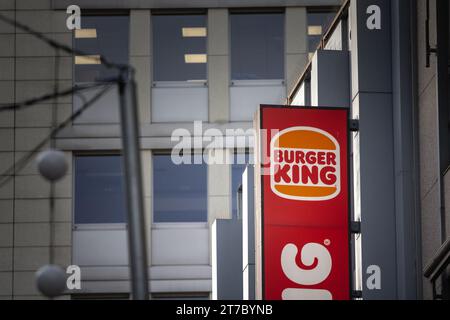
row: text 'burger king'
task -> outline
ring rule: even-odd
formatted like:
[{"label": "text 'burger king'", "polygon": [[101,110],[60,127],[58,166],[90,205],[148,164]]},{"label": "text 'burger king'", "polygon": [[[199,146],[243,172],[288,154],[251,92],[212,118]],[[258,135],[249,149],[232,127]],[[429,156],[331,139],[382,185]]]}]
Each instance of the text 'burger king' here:
[{"label": "text 'burger king'", "polygon": [[334,198],[340,193],[340,160],[339,145],[334,137],[323,130],[311,127],[291,127],[280,132],[272,138],[271,145],[271,163],[270,167],[271,173],[271,188],[274,193],[283,198],[294,200],[312,201],[327,200]]}]

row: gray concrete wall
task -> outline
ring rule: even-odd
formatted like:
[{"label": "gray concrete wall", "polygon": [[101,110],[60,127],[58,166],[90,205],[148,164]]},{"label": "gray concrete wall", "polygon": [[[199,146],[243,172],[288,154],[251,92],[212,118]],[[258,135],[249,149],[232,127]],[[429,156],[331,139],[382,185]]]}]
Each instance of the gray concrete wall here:
[{"label": "gray concrete wall", "polygon": [[210,244],[213,246],[213,259],[212,263],[213,273],[213,290],[212,295],[215,300],[242,300],[242,280],[243,276],[242,269],[242,221],[237,219],[229,220],[218,219],[214,222],[212,231],[216,235],[212,238],[216,241]]},{"label": "gray concrete wall", "polygon": [[208,44],[207,48],[208,56],[208,73],[209,115],[209,122],[228,122],[229,118],[230,92],[229,93],[230,74],[229,37],[228,33],[229,27],[229,17],[227,9],[208,9]]},{"label": "gray concrete wall", "polygon": [[350,74],[349,57],[350,55],[348,51],[328,50],[317,50],[312,59],[311,78],[311,105],[314,106],[336,107],[349,108],[350,106]]},{"label": "gray concrete wall", "polygon": [[[71,264],[72,177],[71,160],[71,152],[66,152],[66,157],[69,164],[68,174],[59,182],[55,183],[55,209],[52,223],[50,223],[50,185],[39,175],[33,161],[18,173],[8,184],[0,189],[0,299],[38,299],[43,298],[37,291],[34,280],[34,273],[40,266],[53,262],[64,267]],[[55,52],[47,45],[37,40],[33,36],[11,26],[0,23],[0,64],[1,68],[0,91],[0,103],[19,102],[32,97],[52,92],[55,79]],[[49,133],[52,125],[51,118],[52,108],[56,108],[58,122],[71,114],[71,97],[64,97],[55,102],[49,101],[24,110],[0,114],[0,171],[2,172],[32,149]],[[71,46],[71,33],[67,32],[64,13],[51,11],[50,1],[2,1],[0,5],[1,13],[28,25],[50,37]],[[60,89],[71,87],[72,67],[71,58],[62,52],[59,58],[59,72],[57,79]]]},{"label": "gray concrete wall", "polygon": [[[418,80],[418,110],[419,134],[420,156],[420,189],[422,232],[422,263],[424,266],[428,264],[441,244],[440,192],[440,184],[439,177],[440,175],[438,145],[439,147],[437,93],[437,79],[436,74],[437,62],[436,55],[432,54],[430,57],[430,67],[426,69],[425,28],[426,10],[426,0],[417,0],[417,23],[418,27],[417,34],[417,50],[418,58],[417,62]],[[430,43],[433,47],[437,40],[436,25],[436,5],[434,0],[430,1]],[[426,299],[432,299],[432,287],[428,280],[423,279],[423,297]],[[446,196],[450,190],[446,188]],[[448,210],[447,211],[447,217],[449,217]]]},{"label": "gray concrete wall", "polygon": [[[391,20],[390,1],[377,1],[376,3],[380,8],[381,30],[372,30],[366,27],[366,10],[372,2],[365,0],[351,1],[350,7],[351,53],[351,63],[352,75],[351,84],[352,100],[351,113],[353,118],[359,120],[359,131],[353,136],[354,172],[354,185],[359,187],[354,194],[355,202],[354,206],[355,218],[360,217],[361,221],[363,294],[363,299],[397,299],[397,278],[396,239],[394,187],[395,182],[394,167],[393,126],[391,44]],[[382,271],[382,285],[380,289],[370,290],[365,284],[369,275],[365,272],[370,265],[378,265]]]},{"label": "gray concrete wall", "polygon": [[286,22],[285,47],[286,52],[285,59],[285,65],[286,89],[287,95],[292,90],[299,76],[303,70],[308,60],[307,24],[307,11],[305,7],[294,7],[292,8],[287,8],[285,16]]}]

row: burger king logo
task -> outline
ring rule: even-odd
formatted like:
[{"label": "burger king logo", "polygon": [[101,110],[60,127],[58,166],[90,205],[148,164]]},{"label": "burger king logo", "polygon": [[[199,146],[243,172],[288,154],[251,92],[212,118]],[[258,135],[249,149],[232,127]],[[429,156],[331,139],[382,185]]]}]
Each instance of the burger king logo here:
[{"label": "burger king logo", "polygon": [[272,191],[280,197],[291,200],[314,201],[330,200],[336,197],[340,192],[340,149],[337,140],[329,133],[320,129],[311,127],[292,127],[281,131],[271,139],[271,160],[270,164],[271,186]]}]

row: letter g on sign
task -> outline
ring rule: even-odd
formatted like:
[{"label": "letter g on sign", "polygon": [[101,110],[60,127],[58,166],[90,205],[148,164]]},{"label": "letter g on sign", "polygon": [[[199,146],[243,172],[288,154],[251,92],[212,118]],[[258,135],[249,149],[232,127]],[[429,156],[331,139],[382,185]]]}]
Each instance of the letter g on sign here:
[{"label": "letter g on sign", "polygon": [[[302,247],[300,258],[302,262],[305,266],[312,266],[317,259],[317,263],[315,268],[306,270],[299,267],[296,262],[296,258],[298,251],[297,245],[290,243],[283,248],[281,256],[281,263],[282,269],[287,278],[300,285],[311,286],[319,284],[326,280],[331,272],[332,266],[332,258],[327,248],[320,244],[316,243],[308,243]],[[311,288],[286,288],[282,294],[283,300],[331,300],[333,295],[327,290]]]}]

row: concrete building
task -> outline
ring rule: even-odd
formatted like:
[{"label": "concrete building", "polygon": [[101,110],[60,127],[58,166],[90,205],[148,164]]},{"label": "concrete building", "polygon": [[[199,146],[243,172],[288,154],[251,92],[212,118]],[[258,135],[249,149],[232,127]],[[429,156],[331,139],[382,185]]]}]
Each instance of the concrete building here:
[{"label": "concrete building", "polygon": [[[169,151],[178,142],[170,140],[174,129],[186,129],[193,133],[194,121],[202,121],[203,129],[242,129],[241,137],[248,139],[254,113],[260,102],[278,104],[283,103],[342,1],[338,0],[250,1],[163,1],[5,0],[0,2],[0,14],[17,20],[50,38],[94,56],[91,60],[57,51],[25,31],[0,21],[0,104],[15,103],[53,91],[56,85],[60,90],[110,77],[115,73],[98,64],[98,54],[115,62],[130,63],[136,70],[141,130],[142,156],[150,282],[152,298],[209,298],[211,293],[211,224],[218,218],[230,218],[235,210],[235,193],[244,166],[220,165],[172,165]],[[64,266],[77,265],[81,267],[82,289],[69,292],[63,298],[128,298],[129,280],[125,214],[122,184],[120,154],[121,146],[117,94],[113,89],[53,140],[55,147],[65,152],[69,168],[67,175],[53,187],[39,175],[33,161],[15,171],[13,178],[0,189],[0,299],[43,299],[35,286],[34,272],[43,265],[54,263]],[[22,110],[0,113],[0,168],[3,173],[36,146],[59,123],[66,119],[98,91],[90,90],[73,96],[63,97]],[[68,31],[66,7],[74,4],[81,6],[81,31]],[[235,149],[227,148],[208,155],[233,157]],[[251,152],[251,141],[247,144],[241,152]]]},{"label": "concrete building", "polygon": [[[440,247],[450,236],[449,143],[449,0],[263,0],[259,1],[103,0],[1,0],[0,14],[18,21],[68,46],[82,50],[92,57],[73,56],[54,49],[23,30],[0,22],[0,105],[18,102],[60,89],[91,83],[113,76],[114,72],[98,63],[98,55],[135,67],[138,91],[149,272],[152,299],[190,298],[207,299],[212,298],[212,227],[215,221],[237,217],[236,196],[244,168],[253,151],[251,132],[253,115],[260,103],[314,106],[333,106],[349,108],[353,119],[359,120],[359,130],[352,133],[352,216],[361,225],[352,240],[355,290],[361,290],[363,299],[433,299],[433,286],[423,272],[437,256]],[[64,151],[69,167],[67,175],[52,186],[41,177],[32,161],[22,168],[17,162],[48,135],[52,128],[66,119],[97,93],[97,89],[47,102],[26,109],[0,113],[0,173],[17,164],[12,179],[0,188],[0,299],[44,299],[35,286],[35,270],[48,263],[81,266],[82,289],[65,292],[67,299],[128,298],[130,293],[126,234],[126,220],[120,159],[121,145],[117,94],[114,88],[42,149],[47,149],[52,144]],[[217,133],[233,129],[232,140],[245,140],[245,147],[238,149],[227,140],[225,147],[209,149],[207,158],[245,158],[242,164],[223,164],[173,165],[170,154],[183,135],[188,135],[195,154],[201,153]],[[66,8],[74,3],[81,7],[81,31],[68,31]],[[376,265],[381,269],[381,288],[368,288],[369,267]],[[258,258],[249,253],[240,262],[253,271]],[[437,291],[448,289],[448,281],[437,281]],[[253,283],[246,273],[243,277],[259,287],[258,275]],[[255,292],[244,292],[242,297],[255,297]],[[183,133],[172,139],[175,129]]]},{"label": "concrete building", "polygon": [[[334,106],[350,106],[352,118],[359,120],[359,129],[352,135],[353,185],[353,220],[361,222],[360,233],[353,238],[354,256],[355,289],[362,290],[362,299],[433,299],[434,295],[430,275],[440,261],[443,271],[448,265],[449,177],[448,173],[449,159],[448,121],[449,95],[449,6],[446,0],[384,1],[351,0],[345,2],[318,50],[306,68],[288,99],[291,105]],[[381,269],[381,288],[370,288],[367,284],[371,275],[369,268],[375,265]],[[448,277],[441,282],[438,276],[435,294],[447,294],[449,286]]]}]

